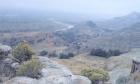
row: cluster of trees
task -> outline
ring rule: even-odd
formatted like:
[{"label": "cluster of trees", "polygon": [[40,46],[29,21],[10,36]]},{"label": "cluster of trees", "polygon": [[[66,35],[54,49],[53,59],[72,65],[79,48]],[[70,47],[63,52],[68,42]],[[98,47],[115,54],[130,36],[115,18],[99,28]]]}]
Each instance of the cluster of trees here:
[{"label": "cluster of trees", "polygon": [[90,53],[90,55],[95,56],[106,57],[107,58],[113,56],[118,56],[123,53],[119,50],[111,50],[111,49],[107,51],[102,49],[92,49]]},{"label": "cluster of trees", "polygon": [[75,56],[74,55],[73,53],[60,53],[59,58],[62,59],[68,59]]}]

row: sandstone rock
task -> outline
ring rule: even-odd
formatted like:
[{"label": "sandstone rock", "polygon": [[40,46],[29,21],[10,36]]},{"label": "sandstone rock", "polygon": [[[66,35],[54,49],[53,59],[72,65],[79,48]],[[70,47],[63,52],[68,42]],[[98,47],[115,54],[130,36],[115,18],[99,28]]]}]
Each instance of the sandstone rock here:
[{"label": "sandstone rock", "polygon": [[140,72],[140,56],[135,56],[137,57],[134,57],[132,62],[133,64],[132,65],[131,72],[132,74],[136,72]]},{"label": "sandstone rock", "polygon": [[38,79],[34,79],[26,77],[17,77],[10,80],[4,83],[5,84],[91,84],[91,81],[87,78],[82,76],[74,75],[68,70],[65,66],[61,65],[58,64],[45,57],[39,57],[39,58],[44,65],[45,65],[47,66],[42,69],[42,73],[43,77],[37,80]]},{"label": "sandstone rock", "polygon": [[12,48],[9,46],[0,44],[0,60],[1,60],[7,57],[10,52]]}]

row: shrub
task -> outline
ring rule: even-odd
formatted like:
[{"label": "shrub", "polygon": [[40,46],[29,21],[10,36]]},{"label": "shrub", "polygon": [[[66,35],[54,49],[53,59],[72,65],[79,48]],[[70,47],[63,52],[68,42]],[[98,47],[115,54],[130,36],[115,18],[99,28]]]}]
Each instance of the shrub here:
[{"label": "shrub", "polygon": [[44,56],[48,54],[48,52],[44,50],[40,52],[40,56]]},{"label": "shrub", "polygon": [[27,43],[23,42],[19,43],[14,49],[13,47],[12,54],[14,57],[15,58],[20,62],[26,61],[30,59],[31,59],[32,55],[34,54],[31,48]]},{"label": "shrub", "polygon": [[69,59],[70,58],[67,54],[61,53],[59,56],[60,59]]},{"label": "shrub", "polygon": [[74,55],[73,53],[60,53],[59,58],[62,59],[68,59],[75,56]]},{"label": "shrub", "polygon": [[102,69],[85,69],[81,71],[81,75],[88,77],[92,82],[92,84],[99,84],[99,82],[104,82],[109,80],[109,73],[108,75],[107,71],[105,71]]},{"label": "shrub", "polygon": [[109,50],[108,52],[108,56],[118,56],[123,53],[119,50]]},{"label": "shrub", "polygon": [[25,76],[33,78],[38,78],[42,75],[41,74],[40,72],[43,67],[43,66],[39,60],[37,59],[32,59],[28,61],[27,61],[20,65],[18,69],[17,70],[17,75],[20,76]]},{"label": "shrub", "polygon": [[74,57],[74,54],[72,53],[68,53],[69,58],[70,57]]},{"label": "shrub", "polygon": [[89,53],[92,55],[96,56],[107,57],[107,52],[105,50],[99,49],[91,49],[93,50]]}]

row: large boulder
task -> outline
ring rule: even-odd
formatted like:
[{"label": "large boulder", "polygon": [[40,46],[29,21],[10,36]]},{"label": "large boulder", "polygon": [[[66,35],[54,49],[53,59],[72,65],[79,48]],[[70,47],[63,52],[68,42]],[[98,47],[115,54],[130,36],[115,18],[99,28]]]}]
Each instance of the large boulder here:
[{"label": "large boulder", "polygon": [[38,79],[27,78],[29,77],[16,77],[4,83],[5,84],[91,84],[91,81],[87,78],[82,76],[74,75],[64,66],[56,63],[57,62],[52,61],[49,59],[45,57],[39,57],[40,61],[45,65],[47,66],[42,69],[42,73],[43,77],[37,80]]}]

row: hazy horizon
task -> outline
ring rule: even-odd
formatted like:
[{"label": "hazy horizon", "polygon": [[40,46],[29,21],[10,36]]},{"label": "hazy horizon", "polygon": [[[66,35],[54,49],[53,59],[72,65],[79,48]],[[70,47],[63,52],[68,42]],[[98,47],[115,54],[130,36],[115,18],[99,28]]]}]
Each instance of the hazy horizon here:
[{"label": "hazy horizon", "polygon": [[65,0],[3,0],[5,1],[0,1],[0,9],[3,10],[10,10],[15,11],[13,10],[18,10],[23,11],[21,10],[30,11],[39,11],[48,12],[46,11],[58,12],[71,13],[79,15],[95,17],[108,17],[108,18],[112,17],[116,17],[126,15],[133,12],[140,12],[140,0],[69,0],[71,1]]}]

